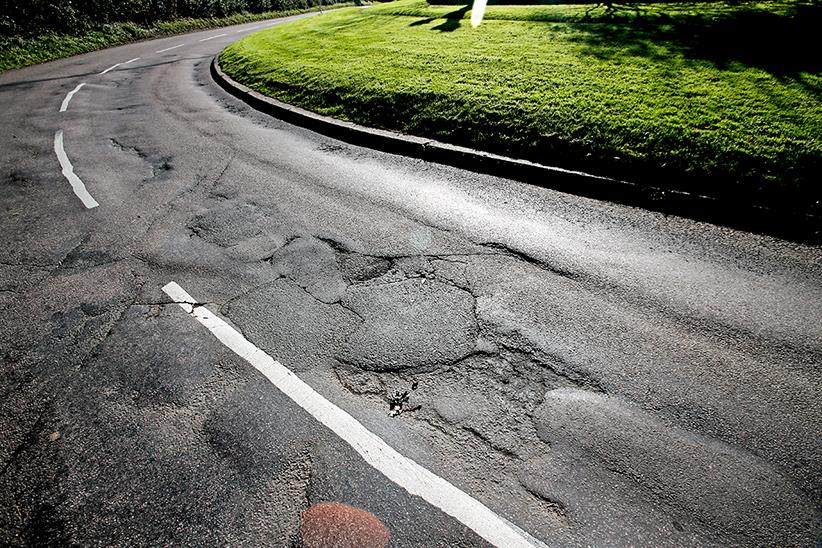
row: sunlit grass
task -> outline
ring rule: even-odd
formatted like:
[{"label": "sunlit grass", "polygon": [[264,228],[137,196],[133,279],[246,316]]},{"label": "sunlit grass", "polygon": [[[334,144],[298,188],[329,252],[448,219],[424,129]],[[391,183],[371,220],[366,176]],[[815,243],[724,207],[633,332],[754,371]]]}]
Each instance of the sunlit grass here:
[{"label": "sunlit grass", "polygon": [[[227,73],[261,91],[315,111],[377,127],[388,128],[544,162],[620,174],[644,174],[713,192],[760,188],[818,193],[822,155],[822,82],[819,60],[809,51],[781,52],[805,37],[770,36],[777,51],[761,49],[762,36],[748,36],[741,26],[723,42],[723,25],[772,26],[783,35],[804,28],[796,19],[797,3],[783,2],[728,5],[724,3],[643,5],[640,20],[630,10],[606,18],[601,8],[585,17],[588,5],[488,6],[482,26],[471,28],[469,6],[430,5],[420,0],[403,0],[362,10],[356,8],[299,21],[254,34],[229,47],[220,58]],[[781,62],[783,52],[793,55]]]},{"label": "sunlit grass", "polygon": [[[22,67],[140,40],[165,36],[223,26],[238,24],[324,9],[333,9],[329,6],[322,6],[297,10],[253,14],[244,13],[218,18],[184,18],[168,21],[161,21],[149,26],[142,26],[135,23],[116,23],[95,26],[75,35],[51,33],[28,37],[0,37],[0,71]],[[351,4],[343,3],[341,7]]]}]

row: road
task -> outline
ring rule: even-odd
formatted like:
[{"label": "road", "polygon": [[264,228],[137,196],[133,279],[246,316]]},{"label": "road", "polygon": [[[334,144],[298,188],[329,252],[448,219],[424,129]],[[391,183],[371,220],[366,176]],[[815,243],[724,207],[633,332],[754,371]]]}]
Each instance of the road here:
[{"label": "road", "polygon": [[[256,113],[220,89],[209,75],[209,62],[225,45],[258,27],[258,23],[133,44],[0,74],[2,215],[0,274],[0,544],[286,545],[293,540],[301,511],[319,501],[340,501],[371,511],[387,525],[394,546],[476,546],[489,540],[468,522],[473,510],[447,511],[431,497],[410,495],[400,483],[418,481],[399,469],[390,480],[337,430],[280,389],[196,319],[197,313],[217,315],[237,337],[277,361],[380,442],[489,511],[550,546],[814,545],[820,534],[822,380],[822,250],[811,247],[351,146]],[[178,306],[163,288],[173,281],[197,304]]]}]

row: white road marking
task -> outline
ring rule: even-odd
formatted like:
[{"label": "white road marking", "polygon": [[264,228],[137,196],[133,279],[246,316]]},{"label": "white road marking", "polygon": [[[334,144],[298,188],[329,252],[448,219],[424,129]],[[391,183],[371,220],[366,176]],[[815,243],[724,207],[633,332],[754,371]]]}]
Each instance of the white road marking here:
[{"label": "white road marking", "polygon": [[124,63],[118,63],[106,69],[99,74],[102,74],[100,75],[105,74],[119,66],[120,66]]},{"label": "white road marking", "polygon": [[487,541],[497,546],[508,548],[519,547],[546,547],[543,543],[445,480],[395,450],[350,415],[320,395],[288,369],[246,339],[237,331],[205,307],[196,305],[196,301],[175,282],[170,282],[161,289],[186,312],[207,328],[217,339],[263,374],[274,386],[347,443],[369,464],[393,482],[457,519]]},{"label": "white road marking", "polygon": [[235,31],[235,33],[241,33],[246,32],[260,28],[265,25],[259,25],[248,28],[242,29]]},{"label": "white road marking", "polygon": [[106,69],[99,74],[105,74],[114,69],[122,65],[125,65],[133,62],[140,59],[140,57],[138,57],[128,61],[120,63],[118,63]]},{"label": "white road marking", "polygon": [[67,110],[69,103],[74,95],[86,84],[81,82],[79,85],[67,94],[62,103],[59,112],[64,112]]},{"label": "white road marking", "polygon": [[58,130],[55,134],[54,145],[54,149],[62,168],[62,173],[71,185],[76,196],[82,201],[86,208],[90,209],[99,206],[98,202],[90,195],[81,179],[73,172],[73,167],[64,150],[63,141],[63,130]]},{"label": "white road marking", "polygon": [[174,46],[156,51],[155,53],[161,53],[166,52],[183,46],[186,44],[179,44]]},{"label": "white road marking", "polygon": [[215,38],[222,37],[228,35],[225,33],[221,34],[220,34],[212,36],[199,40],[199,42],[202,42],[210,40]]}]

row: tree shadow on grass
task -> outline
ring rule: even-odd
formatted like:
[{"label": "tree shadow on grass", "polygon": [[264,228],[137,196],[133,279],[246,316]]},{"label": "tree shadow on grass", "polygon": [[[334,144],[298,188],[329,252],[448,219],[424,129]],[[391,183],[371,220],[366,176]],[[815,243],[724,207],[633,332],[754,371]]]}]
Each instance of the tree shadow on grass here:
[{"label": "tree shadow on grass", "polygon": [[451,32],[459,28],[461,24],[461,21],[471,8],[471,4],[448,13],[441,16],[428,18],[413,22],[408,26],[420,26],[432,23],[441,19],[446,19],[443,23],[433,27],[431,30],[436,30],[442,32]]},{"label": "tree shadow on grass", "polygon": [[710,61],[719,69],[730,69],[735,62],[764,70],[776,76],[798,78],[801,72],[818,73],[822,70],[822,4],[796,4],[793,13],[779,14],[755,10],[740,10],[711,17],[693,13],[684,16],[663,14],[640,14],[632,17],[618,16],[591,21],[581,20],[571,24],[580,33],[572,40],[585,43],[588,53],[601,58],[614,59],[626,54],[663,59],[676,52],[689,59]]}]

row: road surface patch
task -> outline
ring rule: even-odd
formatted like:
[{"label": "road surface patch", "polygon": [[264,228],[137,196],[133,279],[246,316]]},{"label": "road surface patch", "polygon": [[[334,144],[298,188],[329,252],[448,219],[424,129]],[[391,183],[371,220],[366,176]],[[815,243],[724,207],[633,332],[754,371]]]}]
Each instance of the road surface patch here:
[{"label": "road surface patch", "polygon": [[551,447],[551,454],[580,454],[609,471],[630,479],[647,490],[651,499],[658,497],[660,504],[672,504],[707,525],[711,530],[753,539],[756,544],[769,545],[774,543],[773,528],[797,539],[813,528],[815,509],[798,488],[775,467],[753,454],[711,438],[668,424],[652,414],[617,397],[569,387],[550,390],[534,414],[534,423],[538,436]]},{"label": "road surface patch", "polygon": [[545,546],[542,542],[495,513],[483,504],[440,477],[390,447],[387,443],[367,429],[353,417],[320,395],[288,369],[249,341],[240,333],[205,307],[198,305],[194,299],[175,282],[170,282],[161,289],[187,313],[201,323],[222,343],[258,370],[278,389],[352,447],[366,462],[396,484],[461,522],[490,543],[507,548]]}]

